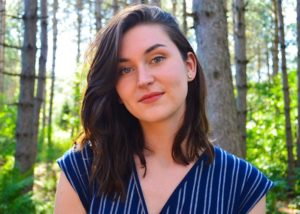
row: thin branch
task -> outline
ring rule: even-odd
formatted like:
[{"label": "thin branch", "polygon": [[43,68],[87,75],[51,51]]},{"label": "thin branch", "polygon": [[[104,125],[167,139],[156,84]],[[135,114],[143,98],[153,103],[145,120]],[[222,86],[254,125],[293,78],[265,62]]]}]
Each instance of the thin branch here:
[{"label": "thin branch", "polygon": [[[1,46],[14,49],[20,50],[23,48],[20,46],[12,45],[4,43],[0,43],[0,47]],[[38,50],[42,49],[40,47],[36,47],[37,51]]]},{"label": "thin branch", "polygon": [[1,46],[14,49],[21,50],[22,48],[23,47],[8,44],[4,43],[0,43],[0,47]]},{"label": "thin branch", "polygon": [[41,80],[50,79],[52,78],[48,76],[42,77],[34,75],[26,75],[18,73],[4,72],[6,71],[2,72],[4,75],[10,76],[14,76],[28,78],[40,79]]},{"label": "thin branch", "polygon": [[[21,20],[25,17],[23,16],[19,16],[7,14],[5,16],[9,18],[20,20]],[[37,19],[47,19],[50,17],[48,16],[37,16]],[[1,10],[0,12],[1,14]]]},{"label": "thin branch", "polygon": [[9,18],[20,20],[22,20],[22,17],[13,15],[6,14],[5,16]]}]

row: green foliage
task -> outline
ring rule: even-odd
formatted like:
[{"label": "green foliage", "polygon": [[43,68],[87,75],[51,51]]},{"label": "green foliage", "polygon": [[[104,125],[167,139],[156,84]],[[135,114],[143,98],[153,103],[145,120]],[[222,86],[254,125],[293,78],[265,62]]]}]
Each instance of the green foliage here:
[{"label": "green foliage", "polygon": [[37,162],[40,163],[50,163],[62,156],[64,152],[68,150],[72,145],[72,140],[71,140],[68,132],[60,130],[57,126],[55,129],[54,138],[55,136],[54,142],[51,143],[53,144],[43,144],[39,143],[38,146],[38,153]]},{"label": "green foliage", "polygon": [[69,137],[72,138],[76,138],[78,135],[80,131],[80,110],[83,87],[82,81],[82,77],[80,74],[80,72],[76,72],[74,78],[72,82],[73,87],[72,88],[72,93],[70,98],[65,100],[64,101],[60,114],[61,115],[57,118],[57,122],[59,126],[62,130],[69,131]]},{"label": "green foliage", "polygon": [[33,180],[31,176],[24,175],[20,175],[13,167],[13,162],[14,162],[12,157],[8,157],[4,159],[5,163],[0,168],[0,213],[9,213],[11,214],[23,212],[26,213],[33,213],[35,208],[32,199],[32,193],[31,191],[27,193],[23,193],[24,188],[25,188],[32,184]]},{"label": "green foliage", "polygon": [[[0,152],[1,150],[0,157],[0,161],[5,158],[5,156],[13,154],[15,146],[15,141],[14,136],[16,124],[15,126],[16,116],[17,109],[16,111],[16,106],[8,105],[9,104],[4,104],[4,100],[3,96],[0,100],[0,134],[1,132],[0,139]],[[1,167],[1,162],[0,165]]]},{"label": "green foliage", "polygon": [[15,139],[14,133],[15,133],[17,114],[17,109],[15,105],[3,104],[7,100],[2,97],[0,101],[0,152],[0,213],[7,214],[22,213],[53,213],[53,208],[57,177],[58,167],[55,161],[60,156],[71,146],[70,135],[67,135],[55,126],[56,131],[55,136],[55,140],[52,145],[38,143],[38,161],[35,167],[34,190],[24,194],[22,190],[33,182],[33,177],[25,175],[20,175],[13,167],[14,163]]},{"label": "green foliage", "polygon": [[71,110],[69,105],[67,101],[65,101],[62,107],[61,114],[61,115],[58,122],[59,126],[63,129],[65,129],[65,130],[70,128],[70,126],[69,122],[71,119]]},{"label": "green foliage", "polygon": [[56,187],[56,181],[58,169],[55,163],[43,164],[37,164],[35,168],[34,187],[34,191],[30,191],[27,193],[23,193],[24,189],[31,185],[33,181],[33,177],[25,175],[20,175],[18,171],[13,168],[14,158],[11,156],[5,160],[5,164],[0,167],[0,213],[7,214],[32,213],[53,213],[53,209],[54,199]]},{"label": "green foliage", "polygon": [[80,72],[76,72],[75,77],[73,90],[72,99],[73,103],[71,111],[72,113],[72,117],[70,121],[70,122],[72,129],[71,136],[73,137],[78,135],[79,134],[80,126],[80,115],[81,97],[81,92],[83,91],[81,87],[83,85],[81,84],[82,80],[81,77]]},{"label": "green foliage", "polygon": [[[273,181],[275,185],[268,197],[268,210],[271,210],[271,213],[275,212],[276,206],[276,200],[285,201],[289,200],[287,193],[288,187],[286,178],[287,176],[287,153],[285,137],[285,124],[284,105],[281,78],[279,74],[270,82],[260,82],[262,83],[252,82],[249,83],[248,98],[247,133],[247,159],[255,165],[261,170]],[[293,136],[296,135],[297,100],[296,71],[291,71],[289,74],[290,92],[291,104],[291,116]],[[295,194],[299,194],[299,181],[295,188]],[[293,149],[296,155],[296,148]]]},{"label": "green foliage", "polygon": [[36,165],[35,170],[35,175],[34,194],[33,198],[36,205],[36,213],[53,213],[56,187],[57,177],[58,168],[56,163],[54,162],[43,163],[45,162]]}]

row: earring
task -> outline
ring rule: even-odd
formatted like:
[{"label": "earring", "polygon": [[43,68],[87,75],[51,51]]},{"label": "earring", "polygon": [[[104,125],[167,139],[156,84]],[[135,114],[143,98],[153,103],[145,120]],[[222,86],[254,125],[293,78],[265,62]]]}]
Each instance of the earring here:
[{"label": "earring", "polygon": [[188,79],[192,79],[192,73],[189,72],[187,73]]}]

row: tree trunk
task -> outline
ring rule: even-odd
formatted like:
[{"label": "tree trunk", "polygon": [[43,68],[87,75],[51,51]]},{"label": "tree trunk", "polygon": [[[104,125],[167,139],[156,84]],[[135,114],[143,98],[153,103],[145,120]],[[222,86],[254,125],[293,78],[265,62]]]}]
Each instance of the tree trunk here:
[{"label": "tree trunk", "polygon": [[298,87],[298,120],[297,137],[297,167],[300,168],[300,0],[297,0],[297,44],[298,48],[297,63],[297,71],[298,83],[297,81]]},{"label": "tree trunk", "polygon": [[114,15],[117,14],[117,13],[119,9],[118,0],[113,0],[113,13]]},{"label": "tree trunk", "polygon": [[41,35],[40,33],[41,47],[39,61],[39,69],[38,78],[37,89],[34,106],[34,118],[33,116],[34,124],[34,144],[38,144],[39,120],[40,118],[40,112],[42,104],[45,100],[45,91],[46,67],[48,48],[48,40],[47,27],[48,23],[47,18],[48,20],[47,4],[47,0],[40,0],[41,20]]},{"label": "tree trunk", "polygon": [[151,1],[152,5],[155,5],[159,7],[161,6],[161,1],[159,0],[153,0]]},{"label": "tree trunk", "polygon": [[130,0],[130,3],[133,4],[137,4],[141,3],[141,0]]},{"label": "tree trunk", "polygon": [[286,62],[285,45],[284,24],[284,20],[282,12],[282,4],[281,0],[277,0],[278,5],[278,9],[279,39],[280,45],[281,59],[282,81],[284,98],[285,120],[286,145],[287,146],[288,158],[288,183],[290,188],[292,189],[293,187],[293,182],[294,162],[293,149],[292,130],[290,116],[290,100],[289,89],[288,78]]},{"label": "tree trunk", "polygon": [[5,43],[5,0],[0,0],[0,95],[3,94],[4,90],[4,54],[4,48],[5,48],[3,44]]},{"label": "tree trunk", "polygon": [[177,0],[172,0],[172,12],[173,16],[175,16],[176,18],[177,4]]},{"label": "tree trunk", "polygon": [[208,92],[207,106],[208,112],[208,117],[211,124],[212,134],[212,138],[216,140],[216,144],[218,144],[227,150],[239,156],[242,156],[241,147],[241,137],[238,130],[238,126],[237,111],[234,97],[232,80],[227,35],[227,23],[225,10],[223,1],[213,0],[193,0],[193,10],[197,42],[198,48],[197,53],[206,75]]},{"label": "tree trunk", "polygon": [[19,99],[17,120],[16,135],[16,144],[15,163],[15,167],[19,169],[22,173],[30,170],[33,174],[33,167],[36,157],[37,149],[37,145],[33,143],[33,125],[34,103],[35,68],[36,56],[36,44],[37,22],[37,0],[24,0],[24,6],[25,12],[23,16],[24,26],[24,35],[22,53],[22,68],[20,82],[20,92]]},{"label": "tree trunk", "polygon": [[241,147],[242,151],[243,157],[246,157],[246,130],[247,108],[247,76],[246,69],[248,61],[246,55],[246,47],[245,24],[245,14],[246,8],[244,0],[233,0],[233,18],[234,34],[235,62],[236,76],[237,96],[236,100],[237,104],[238,124],[239,131],[242,137]]},{"label": "tree trunk", "polygon": [[273,17],[274,35],[272,49],[272,59],[273,63],[272,67],[273,71],[272,76],[276,76],[278,74],[279,68],[279,56],[278,58],[279,53],[278,49],[279,45],[279,38],[278,21],[278,7],[277,2],[276,0],[272,0],[273,8]]},{"label": "tree trunk", "polygon": [[148,4],[148,0],[130,0],[130,3],[133,4],[142,4],[140,3],[144,4]]},{"label": "tree trunk", "polygon": [[49,104],[48,123],[48,133],[47,131],[48,144],[51,145],[52,143],[52,119],[53,105],[54,95],[55,75],[56,56],[57,42],[57,36],[58,32],[57,27],[57,18],[56,18],[58,7],[58,0],[54,0],[53,3],[53,16],[52,20],[53,28],[53,39],[52,44],[53,42],[52,53],[52,59],[51,78],[50,97]]},{"label": "tree trunk", "polygon": [[187,11],[186,6],[186,0],[183,0],[182,4],[183,8],[183,32],[187,37],[187,30],[188,32],[187,25],[187,13],[186,9]]},{"label": "tree trunk", "polygon": [[[41,140],[41,145],[44,145],[45,143],[45,138],[46,140],[45,136],[46,132],[45,133],[46,127],[46,117],[47,119],[46,110],[46,102],[43,102],[42,109],[42,125]],[[45,98],[46,96],[46,92],[44,96]]]},{"label": "tree trunk", "polygon": [[[266,60],[267,72],[268,80],[269,84],[271,80],[270,65],[269,61],[270,63],[270,59],[268,46],[266,43],[266,53],[265,51]],[[267,44],[267,41],[266,42]]]},{"label": "tree trunk", "polygon": [[102,27],[102,0],[95,0],[95,11],[96,27],[96,31],[98,32]]},{"label": "tree trunk", "polygon": [[88,23],[89,29],[90,39],[93,39],[95,31],[94,33],[94,26],[93,28],[95,17],[95,12],[94,14],[95,10],[93,9],[93,5],[94,6],[96,5],[92,3],[95,3],[91,1],[87,1],[88,5],[88,9],[89,13],[88,18],[89,16],[89,25]]},{"label": "tree trunk", "polygon": [[77,21],[77,53],[76,62],[78,65],[80,61],[81,51],[81,38],[82,22],[82,16],[83,4],[83,0],[77,0],[76,5]]},{"label": "tree trunk", "polygon": [[258,44],[256,49],[257,63],[257,68],[256,68],[257,70],[258,82],[261,82],[261,73],[262,63],[261,52],[261,48],[259,44]]},{"label": "tree trunk", "polygon": [[266,61],[267,69],[268,81],[270,84],[271,78],[270,63],[270,54],[269,50],[270,51],[268,46],[268,42],[266,38],[265,42],[265,46],[266,52],[265,51]]}]

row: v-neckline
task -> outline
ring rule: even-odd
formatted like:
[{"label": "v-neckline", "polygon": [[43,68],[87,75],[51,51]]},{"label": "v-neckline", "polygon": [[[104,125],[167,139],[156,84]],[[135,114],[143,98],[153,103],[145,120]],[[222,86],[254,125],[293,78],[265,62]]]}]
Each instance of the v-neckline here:
[{"label": "v-neckline", "polygon": [[[163,213],[174,196],[180,189],[185,182],[195,170],[196,168],[205,157],[206,156],[204,152],[203,152],[199,158],[195,162],[191,168],[190,168],[182,179],[177,186],[176,186],[159,212],[159,213]],[[145,200],[143,191],[141,185],[139,177],[137,171],[136,164],[134,164],[133,169],[135,182],[137,187],[138,194],[141,200],[142,200],[142,204],[147,214],[149,214],[148,208]]]}]

